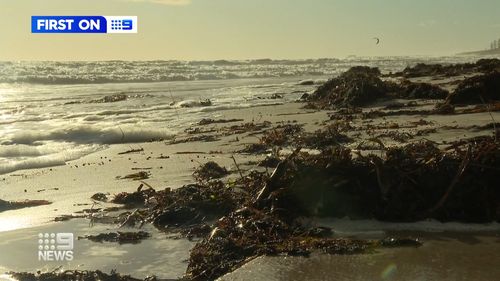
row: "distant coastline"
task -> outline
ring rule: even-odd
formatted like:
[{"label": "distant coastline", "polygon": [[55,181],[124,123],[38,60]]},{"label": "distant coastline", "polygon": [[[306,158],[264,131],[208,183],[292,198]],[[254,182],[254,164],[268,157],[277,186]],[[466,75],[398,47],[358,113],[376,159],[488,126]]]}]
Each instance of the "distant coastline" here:
[{"label": "distant coastline", "polygon": [[496,48],[498,49],[486,50],[478,51],[466,52],[460,53],[456,55],[500,55],[500,49]]}]

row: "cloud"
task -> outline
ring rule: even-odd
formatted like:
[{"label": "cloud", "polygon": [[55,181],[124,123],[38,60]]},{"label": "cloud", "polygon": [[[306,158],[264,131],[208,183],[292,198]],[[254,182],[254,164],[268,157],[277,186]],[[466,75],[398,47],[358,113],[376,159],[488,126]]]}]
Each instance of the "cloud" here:
[{"label": "cloud", "polygon": [[135,2],[144,2],[160,4],[165,5],[171,5],[178,6],[187,5],[191,3],[191,0],[122,0],[120,1]]}]

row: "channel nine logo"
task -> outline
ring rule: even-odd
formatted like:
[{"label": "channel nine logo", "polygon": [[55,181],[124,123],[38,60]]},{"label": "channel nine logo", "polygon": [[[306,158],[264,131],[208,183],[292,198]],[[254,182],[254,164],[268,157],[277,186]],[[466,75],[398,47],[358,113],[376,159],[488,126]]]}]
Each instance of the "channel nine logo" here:
[{"label": "channel nine logo", "polygon": [[74,241],[74,237],[73,233],[38,233],[38,261],[72,261],[74,257],[73,255]]},{"label": "channel nine logo", "polygon": [[138,33],[138,23],[137,16],[31,16],[31,29],[32,33]]}]

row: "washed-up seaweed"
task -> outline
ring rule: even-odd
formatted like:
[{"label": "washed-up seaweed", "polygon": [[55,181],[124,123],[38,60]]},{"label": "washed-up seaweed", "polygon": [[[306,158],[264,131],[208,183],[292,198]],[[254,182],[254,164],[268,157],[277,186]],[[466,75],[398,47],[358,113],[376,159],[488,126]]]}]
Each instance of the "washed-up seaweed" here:
[{"label": "washed-up seaweed", "polygon": [[116,242],[120,244],[135,244],[139,243],[143,240],[149,238],[151,235],[147,232],[142,231],[136,232],[122,232],[118,231],[118,232],[103,233],[96,235],[86,235],[77,238],[80,239],[86,239],[95,242]]},{"label": "washed-up seaweed", "polygon": [[197,168],[193,174],[196,179],[202,181],[206,180],[219,179],[228,175],[229,174],[228,170],[224,167],[222,167],[216,163],[212,161],[211,161],[202,165],[198,168]]},{"label": "washed-up seaweed", "polygon": [[383,81],[379,78],[380,74],[379,68],[359,67],[353,67],[338,77],[331,79],[321,86],[311,95],[306,99],[309,103],[308,108],[320,108],[345,107],[362,106],[370,103],[382,97],[391,90],[389,84]]},{"label": "washed-up seaweed", "polygon": [[15,201],[5,201],[0,199],[0,212],[17,209],[47,205],[51,204],[51,202],[46,200],[35,200]]},{"label": "washed-up seaweed", "polygon": [[398,72],[389,76],[412,78],[416,77],[433,76],[442,76],[446,77],[457,76],[476,73],[479,72],[487,73],[488,72],[500,69],[500,60],[496,59],[481,59],[474,63],[452,64],[451,65],[431,64],[420,63],[414,66],[405,68],[402,72]]},{"label": "washed-up seaweed", "polygon": [[217,124],[228,123],[237,122],[241,122],[245,120],[241,119],[218,119],[204,118],[198,122],[198,125],[202,125]]},{"label": "washed-up seaweed", "polygon": [[145,150],[142,148],[138,148],[140,149],[131,149],[123,152],[117,153],[120,155],[135,153],[142,152]]},{"label": "washed-up seaweed", "polygon": [[271,128],[264,132],[263,136],[259,139],[259,143],[253,143],[248,145],[243,149],[238,152],[242,153],[259,154],[264,153],[276,147],[303,146],[310,148],[321,148],[333,145],[345,144],[352,141],[347,135],[340,133],[339,124],[334,124],[326,126],[325,127],[314,132],[305,132],[301,125],[280,125],[274,128]]},{"label": "washed-up seaweed", "polygon": [[150,177],[150,173],[149,172],[141,171],[141,172],[130,174],[122,177],[119,179],[127,179],[136,180],[141,180],[148,179]]},{"label": "washed-up seaweed", "polygon": [[448,91],[443,89],[438,86],[427,83],[414,83],[407,80],[401,83],[401,90],[399,96],[400,98],[415,99],[432,99],[443,100],[449,95]]},{"label": "washed-up seaweed", "polygon": [[[138,279],[131,277],[127,275],[122,275],[113,271],[108,274],[98,270],[94,271],[80,270],[68,270],[61,272],[47,272],[43,273],[39,272],[35,274],[26,272],[9,272],[8,275],[12,276],[15,280],[22,281],[140,281],[143,279]],[[149,277],[143,280],[146,281],[151,281],[156,280],[156,277]]]},{"label": "washed-up seaweed", "polygon": [[500,100],[500,72],[493,72],[468,78],[461,82],[453,93],[448,96],[446,103],[453,104],[478,104],[487,103]]},{"label": "washed-up seaweed", "polygon": [[214,142],[220,140],[216,135],[196,135],[198,136],[187,137],[189,138],[176,139],[169,142],[169,144],[178,144],[192,142]]},{"label": "washed-up seaweed", "polygon": [[[253,172],[241,177],[229,186],[219,181],[208,181],[174,190],[139,189],[135,192],[118,194],[111,202],[135,205],[138,209],[121,216],[121,223],[138,221],[151,223],[161,230],[178,232],[190,238],[202,238],[192,250],[185,278],[189,280],[213,280],[238,267],[253,258],[262,255],[295,255],[306,256],[315,251],[331,254],[350,254],[369,253],[380,247],[420,246],[419,242],[412,239],[357,240],[332,238],[332,230],[325,228],[309,228],[301,224],[299,218],[306,216],[346,217],[408,222],[431,218],[444,221],[483,222],[500,221],[500,183],[497,175],[500,162],[499,144],[492,137],[482,137],[456,143],[444,150],[433,143],[426,141],[413,143],[403,147],[385,148],[385,156],[363,156],[336,144],[325,145],[319,154],[310,154],[297,149],[279,162],[274,172],[269,176],[265,173]],[[210,227],[210,221],[216,221]]]}]

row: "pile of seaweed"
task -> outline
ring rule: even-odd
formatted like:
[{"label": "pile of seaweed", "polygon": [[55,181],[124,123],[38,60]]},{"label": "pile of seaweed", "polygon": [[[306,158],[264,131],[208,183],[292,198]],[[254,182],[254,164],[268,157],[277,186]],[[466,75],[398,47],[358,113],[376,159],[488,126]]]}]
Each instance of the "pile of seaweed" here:
[{"label": "pile of seaweed", "polygon": [[449,92],[435,85],[424,83],[416,83],[406,80],[401,81],[398,83],[391,81],[385,81],[380,78],[381,74],[379,69],[361,66],[357,66],[350,69],[338,77],[331,79],[321,86],[312,94],[305,98],[308,103],[307,108],[316,108],[323,109],[353,107],[358,107],[370,104],[380,99],[392,99],[396,98],[415,99],[445,99],[449,94]]},{"label": "pile of seaweed", "polygon": [[477,104],[493,102],[500,100],[500,72],[494,71],[489,73],[468,78],[461,82],[458,86],[456,90],[447,97],[446,102],[448,104]]},{"label": "pile of seaweed", "polygon": [[379,69],[361,66],[357,66],[350,69],[342,74],[338,77],[331,79],[321,86],[311,95],[307,97],[307,101],[311,102],[309,107],[322,108],[360,106],[371,103],[375,100],[385,96],[385,94],[391,90],[391,85],[383,81],[379,77],[381,74]]},{"label": "pile of seaweed", "polygon": [[[482,60],[470,65],[483,71],[461,81],[452,93],[438,86],[428,83],[418,83],[403,79],[397,82],[380,79],[380,72],[377,68],[363,67],[354,67],[339,76],[328,81],[317,89],[314,93],[303,98],[307,103],[306,108],[323,109],[334,109],[341,110],[346,108],[353,109],[372,104],[378,100],[405,99],[424,99],[437,101],[435,108],[422,110],[408,109],[395,111],[373,112],[367,117],[394,115],[455,114],[461,114],[500,111],[500,91],[500,69],[495,68],[500,65],[500,60],[493,59],[491,60]],[[456,107],[461,105],[476,105],[476,108],[471,108],[455,111]],[[460,68],[460,65],[446,66],[446,68]],[[425,66],[441,69],[440,65]],[[417,69],[423,66],[416,66]]]},{"label": "pile of seaweed", "polygon": [[449,65],[433,64],[429,64],[421,63],[414,66],[405,68],[402,72],[397,72],[390,76],[410,78],[430,76],[440,76],[449,77],[477,73],[485,73],[490,72],[496,70],[500,71],[500,60],[494,58],[492,59],[481,59],[474,63],[453,64]]},{"label": "pile of seaweed", "polygon": [[500,220],[500,179],[497,175],[500,169],[500,147],[498,142],[490,137],[480,137],[453,143],[443,148],[429,141],[416,142],[402,147],[387,148],[384,156],[370,155],[364,156],[340,145],[327,143],[321,145],[319,153],[302,152],[303,148],[297,148],[285,158],[281,157],[275,171],[270,175],[264,172],[253,171],[228,184],[214,177],[206,169],[223,170],[213,162],[200,168],[207,178],[198,178],[199,183],[185,186],[176,190],[139,189],[134,193],[119,193],[111,202],[137,208],[134,215],[120,216],[122,224],[127,223],[131,226],[148,222],[163,230],[179,231],[189,237],[201,238],[191,252],[189,263],[185,278],[189,280],[213,280],[235,269],[251,259],[261,255],[295,255],[306,256],[315,251],[331,254],[350,254],[369,253],[379,247],[392,246],[418,246],[419,242],[411,239],[361,240],[332,238],[332,229],[324,227],[309,227],[300,222],[302,217],[348,217],[400,222],[412,222],[431,218],[443,221],[454,221],[484,223]]}]

